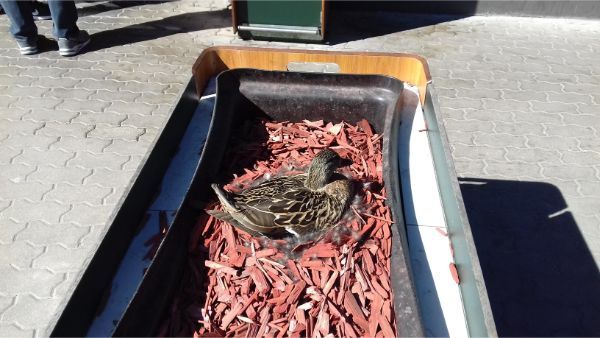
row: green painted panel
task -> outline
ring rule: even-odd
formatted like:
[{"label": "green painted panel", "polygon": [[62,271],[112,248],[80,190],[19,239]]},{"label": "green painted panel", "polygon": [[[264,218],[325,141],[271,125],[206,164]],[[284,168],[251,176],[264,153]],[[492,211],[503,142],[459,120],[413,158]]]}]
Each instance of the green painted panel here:
[{"label": "green painted panel", "polygon": [[245,4],[247,7],[247,23],[252,24],[263,24],[293,26],[321,27],[321,13],[322,1],[308,0],[295,0],[275,1],[253,0],[248,0]]}]

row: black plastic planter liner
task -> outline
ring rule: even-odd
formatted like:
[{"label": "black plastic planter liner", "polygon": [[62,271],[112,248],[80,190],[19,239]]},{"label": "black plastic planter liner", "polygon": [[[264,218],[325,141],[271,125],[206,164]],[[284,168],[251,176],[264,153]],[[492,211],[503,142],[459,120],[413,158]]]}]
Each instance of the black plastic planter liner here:
[{"label": "black plastic planter liner", "polygon": [[403,83],[393,78],[383,76],[280,72],[248,69],[236,69],[223,72],[217,77],[217,98],[208,136],[193,180],[185,200],[146,275],[115,331],[115,335],[132,336],[147,336],[156,334],[159,325],[169,307],[180,281],[186,260],[188,238],[197,212],[190,201],[207,200],[213,195],[208,184],[224,180],[218,175],[224,153],[229,142],[232,127],[247,119],[259,116],[279,121],[323,120],[335,123],[342,121],[354,123],[362,119],[367,119],[378,133],[383,134],[383,175],[388,196],[387,202],[394,217],[391,273],[398,336],[424,336],[409,266],[407,241],[402,209],[398,163],[398,128],[403,118],[401,114],[401,98]]}]

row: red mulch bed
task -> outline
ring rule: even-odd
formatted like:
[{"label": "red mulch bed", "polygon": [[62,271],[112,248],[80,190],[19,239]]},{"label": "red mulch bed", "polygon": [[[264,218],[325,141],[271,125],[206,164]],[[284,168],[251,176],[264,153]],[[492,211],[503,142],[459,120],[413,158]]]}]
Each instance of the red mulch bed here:
[{"label": "red mulch bed", "polygon": [[[321,121],[307,121],[296,123],[255,120],[241,128],[236,145],[229,148],[224,172],[236,172],[226,189],[237,190],[274,175],[290,174],[305,168],[320,149],[329,147],[353,163],[339,171],[362,184],[362,188],[341,224],[318,237],[298,239],[278,239],[256,238],[204,213],[199,218],[190,237],[188,267],[170,312],[160,328],[158,336],[198,336],[291,337],[395,336],[395,319],[393,311],[393,296],[390,279],[391,231],[392,213],[387,206],[382,176],[382,137],[374,132],[366,119],[354,125],[343,122],[335,125]],[[218,203],[211,203],[207,209],[218,208]]]}]

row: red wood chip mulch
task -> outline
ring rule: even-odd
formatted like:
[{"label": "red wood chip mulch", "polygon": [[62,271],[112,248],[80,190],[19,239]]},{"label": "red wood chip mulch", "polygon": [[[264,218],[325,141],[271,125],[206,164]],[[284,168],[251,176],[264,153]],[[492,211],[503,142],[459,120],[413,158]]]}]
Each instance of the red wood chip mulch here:
[{"label": "red wood chip mulch", "polygon": [[[307,336],[322,337],[395,336],[395,321],[393,311],[393,296],[390,279],[391,229],[392,220],[391,212],[385,204],[386,195],[382,177],[382,144],[381,135],[376,134],[365,119],[353,125],[343,122],[335,125],[321,121],[305,121],[301,123],[256,121],[243,127],[239,134],[240,140],[235,147],[230,147],[226,162],[239,171],[225,189],[236,190],[273,175],[288,174],[308,165],[316,153],[324,147],[330,147],[353,164],[339,171],[364,185],[342,223],[319,238],[312,238],[301,244],[294,239],[277,240],[253,237],[242,231],[205,213],[201,215],[190,237],[188,267],[177,296],[173,301],[170,313],[161,326],[158,336],[186,336],[303,337]],[[262,140],[256,141],[257,133],[264,136]],[[215,203],[206,208],[219,207]]]}]

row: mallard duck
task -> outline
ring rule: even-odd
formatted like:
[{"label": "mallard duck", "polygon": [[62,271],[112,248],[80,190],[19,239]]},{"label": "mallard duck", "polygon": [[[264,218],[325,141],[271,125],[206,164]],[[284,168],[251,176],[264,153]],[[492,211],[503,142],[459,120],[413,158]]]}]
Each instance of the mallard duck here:
[{"label": "mallard duck", "polygon": [[254,235],[279,235],[286,231],[298,237],[311,232],[321,231],[336,224],[340,220],[351,201],[353,194],[353,183],[341,175],[334,172],[344,163],[337,153],[328,148],[315,155],[307,173],[288,177],[281,177],[269,180],[236,194],[224,190],[217,184],[211,185],[219,199],[224,211],[209,210],[208,213]]}]

